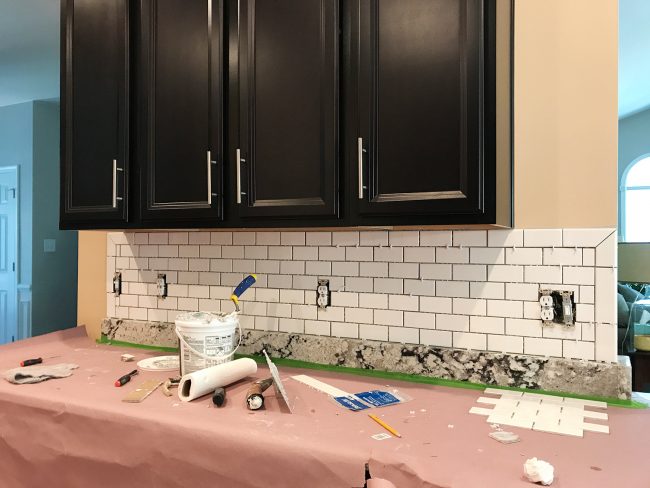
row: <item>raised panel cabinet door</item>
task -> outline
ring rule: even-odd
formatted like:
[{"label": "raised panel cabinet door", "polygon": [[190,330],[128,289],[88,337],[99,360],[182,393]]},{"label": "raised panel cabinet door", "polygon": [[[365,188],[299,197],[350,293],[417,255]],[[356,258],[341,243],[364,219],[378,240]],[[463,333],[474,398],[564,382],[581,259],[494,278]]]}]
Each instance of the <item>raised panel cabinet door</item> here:
[{"label": "raised panel cabinet door", "polygon": [[138,151],[141,173],[142,219],[168,222],[189,221],[209,222],[219,220],[222,213],[222,99],[222,3],[218,0],[140,0],[140,42],[138,79],[140,101],[138,113]]},{"label": "raised panel cabinet door", "polygon": [[338,2],[334,0],[241,0],[230,5],[237,5],[236,32],[236,62],[231,68],[231,77],[235,82],[238,97],[233,120],[238,117],[239,132],[232,143],[233,148],[235,208],[240,217],[268,217],[287,218],[336,216],[338,211],[338,168],[339,164],[338,121],[339,80],[338,71],[339,19]]},{"label": "raised panel cabinet door", "polygon": [[61,7],[62,38],[61,43],[61,204],[60,221],[62,226],[79,222],[94,223],[127,221],[128,212],[127,194],[129,169],[129,121],[128,117],[129,99],[129,16],[127,0],[62,0]]},{"label": "raised panel cabinet door", "polygon": [[486,209],[485,180],[491,162],[484,149],[485,135],[485,44],[487,0],[360,0],[352,12],[352,64],[355,69],[358,119],[350,132],[350,173],[353,190],[352,204],[356,214],[363,216],[416,216],[466,214],[481,215]]}]

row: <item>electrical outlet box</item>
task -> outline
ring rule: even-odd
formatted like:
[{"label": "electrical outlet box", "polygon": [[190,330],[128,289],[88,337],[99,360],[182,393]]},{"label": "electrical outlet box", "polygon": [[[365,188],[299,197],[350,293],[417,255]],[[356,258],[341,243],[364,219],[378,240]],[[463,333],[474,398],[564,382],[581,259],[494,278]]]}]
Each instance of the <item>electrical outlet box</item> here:
[{"label": "electrical outlet box", "polygon": [[574,295],[573,291],[544,289],[540,291],[539,301],[541,309],[540,317],[545,325],[560,324],[567,326],[571,326],[575,325],[575,319],[576,307]]},{"label": "electrical outlet box", "polygon": [[331,303],[331,293],[329,287],[329,280],[325,279],[318,279],[317,296],[317,304],[319,308],[324,309],[328,307]]},{"label": "electrical outlet box", "polygon": [[115,272],[113,277],[113,281],[112,285],[113,289],[113,292],[116,297],[118,297],[121,295],[122,287],[122,279],[121,272]]},{"label": "electrical outlet box", "polygon": [[168,285],[166,279],[166,274],[158,274],[157,281],[157,289],[158,297],[161,298],[165,298],[167,297],[168,289]]}]

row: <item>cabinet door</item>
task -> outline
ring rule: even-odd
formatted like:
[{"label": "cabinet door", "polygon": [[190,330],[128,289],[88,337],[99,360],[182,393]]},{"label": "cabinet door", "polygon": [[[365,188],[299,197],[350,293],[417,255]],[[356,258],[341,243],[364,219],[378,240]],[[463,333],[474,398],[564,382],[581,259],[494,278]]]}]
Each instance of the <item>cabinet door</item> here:
[{"label": "cabinet door", "polygon": [[127,197],[129,167],[128,136],[129,132],[128,115],[129,97],[128,82],[129,20],[127,0],[62,0],[61,79],[61,208],[60,221],[63,228],[79,222],[94,224],[126,222],[128,204]]},{"label": "cabinet door", "polygon": [[232,121],[238,120],[239,131],[233,142],[234,181],[236,213],[242,217],[332,217],[338,213],[338,168],[339,162],[338,139],[338,1],[332,0],[240,0],[236,26],[237,62],[230,71],[238,96]]},{"label": "cabinet door", "polygon": [[417,216],[466,214],[481,215],[485,208],[484,186],[485,156],[483,147],[484,113],[484,1],[478,0],[360,0],[352,14],[353,62],[358,108],[357,126],[350,131],[350,180],[353,184],[351,204],[357,216]]},{"label": "cabinet door", "polygon": [[140,102],[139,106],[138,145],[139,162],[141,169],[142,221],[154,220],[173,225],[178,222],[197,221],[208,223],[221,218],[222,150],[222,105],[221,90],[222,8],[220,0],[140,0],[140,44],[138,73]]}]

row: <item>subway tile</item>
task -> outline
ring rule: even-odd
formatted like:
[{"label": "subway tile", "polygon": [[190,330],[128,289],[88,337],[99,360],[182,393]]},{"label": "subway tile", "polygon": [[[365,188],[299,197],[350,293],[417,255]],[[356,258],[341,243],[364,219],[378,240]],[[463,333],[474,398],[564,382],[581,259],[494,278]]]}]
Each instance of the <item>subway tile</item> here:
[{"label": "subway tile", "polygon": [[305,273],[309,275],[321,276],[328,276],[332,274],[332,263],[324,261],[307,261],[305,268]]},{"label": "subway tile", "polygon": [[423,279],[438,280],[452,280],[452,264],[440,264],[436,263],[432,264],[426,264],[424,263],[420,265],[420,275]]},{"label": "subway tile", "polygon": [[[306,276],[298,275],[294,275],[292,281],[292,287],[296,289],[309,290],[315,294],[318,281],[316,277],[307,275]],[[337,285],[334,278],[329,277],[330,281],[330,285],[333,289],[337,289]]]},{"label": "subway tile", "polygon": [[199,245],[182,245],[180,246],[173,246],[178,248],[178,257],[196,258],[200,257],[199,256]]},{"label": "subway tile", "polygon": [[178,306],[179,310],[190,311],[199,311],[199,302],[197,298],[184,297],[178,299]]},{"label": "subway tile", "polygon": [[[142,257],[158,257],[158,245],[144,245],[140,246],[120,246],[120,256],[134,256],[136,255]],[[133,251],[138,248],[137,254]]]},{"label": "subway tile", "polygon": [[453,267],[453,280],[460,281],[486,281],[487,273],[487,267],[484,265],[477,265],[473,264],[469,265],[463,264],[454,264]]},{"label": "subway tile", "polygon": [[[388,263],[376,262],[361,262],[360,265],[359,272],[360,276],[369,277],[388,277]],[[371,247],[366,249],[372,249]]]},{"label": "subway tile", "polygon": [[490,317],[470,316],[470,331],[472,332],[496,334],[504,334],[505,330],[505,319],[498,317]]},{"label": "subway tile", "polygon": [[582,249],[583,259],[582,265],[585,266],[595,266],[596,262],[596,251],[595,249],[587,248]]},{"label": "subway tile", "polygon": [[595,359],[598,361],[602,361],[614,363],[617,361],[617,324],[613,323],[609,324],[598,323],[595,329],[596,343]]},{"label": "subway tile", "polygon": [[388,231],[365,231],[360,233],[360,245],[365,246],[388,246]]},{"label": "subway tile", "polygon": [[369,308],[388,309],[388,294],[364,293],[358,294],[359,300],[359,306]]},{"label": "subway tile", "polygon": [[331,293],[331,306],[354,307],[359,307],[359,294],[350,292],[339,292],[335,291]]},{"label": "subway tile", "polygon": [[374,262],[404,262],[404,248],[400,247],[374,247]]},{"label": "subway tile", "polygon": [[[232,245],[233,241],[233,237],[232,232],[218,231],[220,232],[213,232],[209,233],[210,238],[209,242],[198,242],[203,244],[224,245]],[[201,235],[205,235],[207,233],[190,233],[190,241],[192,241],[192,236],[197,237]],[[202,241],[205,239],[200,239]]]},{"label": "subway tile", "polygon": [[388,341],[388,327],[386,326],[365,324],[359,324],[359,338],[369,340]]},{"label": "subway tile", "polygon": [[188,271],[188,259],[186,258],[170,258],[168,264],[168,270],[183,271]]},{"label": "subway tile", "polygon": [[544,249],[543,258],[543,264],[548,265],[577,266],[582,266],[582,249],[570,248],[556,248],[554,249]]},{"label": "subway tile", "polygon": [[363,278],[351,277],[345,277],[345,291],[354,292],[373,292],[374,284],[373,278],[361,277]]},{"label": "subway tile", "polygon": [[306,232],[306,246],[330,246],[332,243],[332,232]]},{"label": "subway tile", "polygon": [[594,285],[595,274],[595,270],[591,267],[571,267],[565,266],[563,269],[563,284],[590,285]]},{"label": "subway tile", "polygon": [[268,258],[268,247],[263,245],[259,245],[255,246],[246,245],[244,248],[244,257],[247,259],[253,259],[264,260]]},{"label": "subway tile", "polygon": [[442,330],[459,331],[469,331],[469,316],[452,315],[440,314],[436,314],[436,329]]},{"label": "subway tile", "polygon": [[188,285],[188,296],[196,298],[210,298],[210,287],[202,285]]},{"label": "subway tile", "polygon": [[149,244],[157,244],[164,245],[168,244],[168,233],[164,232],[160,232],[158,233],[150,233],[148,238]]},{"label": "subway tile", "polygon": [[233,233],[232,237],[233,241],[233,245],[241,245],[245,246],[248,245],[250,246],[255,245],[256,241],[255,236],[255,232],[238,231]]},{"label": "subway tile", "polygon": [[326,336],[330,336],[331,334],[330,321],[305,320],[305,333],[308,334]]},{"label": "subway tile", "polygon": [[242,272],[248,274],[255,273],[255,261],[250,259],[238,260],[236,259],[232,261],[233,268],[233,272]]},{"label": "subway tile", "polygon": [[614,267],[618,265],[617,255],[618,246],[616,233],[613,233],[600,244],[596,247],[596,266],[603,267]]},{"label": "subway tile", "polygon": [[388,310],[384,310],[374,309],[374,323],[378,325],[403,326],[403,311]]},{"label": "subway tile", "polygon": [[291,305],[283,303],[267,303],[267,314],[272,317],[287,318],[291,317]]},{"label": "subway tile", "polygon": [[470,251],[470,262],[476,264],[489,264],[487,265],[503,264],[505,254],[504,249],[500,248],[472,248]]},{"label": "subway tile", "polygon": [[495,317],[523,318],[523,303],[519,301],[499,300],[487,300],[487,315]]},{"label": "subway tile", "polygon": [[501,335],[495,335],[489,334],[487,337],[487,350],[506,353],[523,354],[523,337],[513,337]]},{"label": "subway tile", "polygon": [[436,259],[437,263],[469,263],[470,249],[466,248],[448,247],[450,248],[442,247],[438,247],[436,250]]},{"label": "subway tile", "polygon": [[389,263],[389,277],[398,278],[419,278],[419,264],[415,263]]},{"label": "subway tile", "polygon": [[563,343],[563,358],[574,359],[595,360],[595,346],[593,342],[574,341],[570,340],[565,340]]},{"label": "subway tile", "polygon": [[305,304],[305,293],[303,290],[281,289],[280,292],[280,303]]},{"label": "subway tile", "polygon": [[444,297],[453,297],[464,298],[469,297],[469,283],[462,281],[438,281],[436,284],[436,292],[437,296]]},{"label": "subway tile", "polygon": [[232,272],[233,268],[233,259],[211,259],[210,262],[210,271],[217,272]]},{"label": "subway tile", "polygon": [[280,301],[280,290],[276,289],[262,288],[257,288],[256,291],[256,299],[263,302],[270,303],[276,303]]},{"label": "subway tile", "polygon": [[279,319],[275,317],[257,316],[254,319],[254,326],[256,330],[273,331],[279,331]]},{"label": "subway tile", "polygon": [[505,264],[526,265],[542,265],[542,249],[534,248],[505,248]]},{"label": "subway tile", "polygon": [[348,247],[345,249],[346,255],[346,261],[373,261],[373,247]]},{"label": "subway tile", "polygon": [[541,322],[541,307],[539,302],[523,302],[524,306],[524,319],[535,319]]},{"label": "subway tile", "polygon": [[[376,293],[382,293],[399,294],[403,293],[403,280],[395,278],[374,278],[374,290],[357,290],[360,291],[373,291]],[[346,288],[347,286],[347,280],[346,282]],[[351,291],[348,287],[348,291]]]},{"label": "subway tile", "polygon": [[453,314],[471,315],[486,316],[486,301],[482,299],[454,298],[453,301]]},{"label": "subway tile", "polygon": [[579,324],[573,326],[567,327],[563,325],[559,324],[554,324],[550,325],[542,325],[542,336],[546,338],[579,340],[581,337],[581,328]]},{"label": "subway tile", "polygon": [[345,308],[341,307],[331,306],[324,309],[317,309],[318,320],[329,321],[333,323],[336,322],[344,322],[345,320],[344,316]]},{"label": "subway tile", "polygon": [[174,284],[169,284],[168,287],[168,296],[185,297],[189,296],[188,295],[188,285]]},{"label": "subway tile", "polygon": [[562,229],[524,229],[524,247],[562,247]]},{"label": "subway tile", "polygon": [[304,333],[305,329],[304,328],[304,320],[300,319],[296,319],[282,318],[279,322],[279,330],[283,332],[294,333]]},{"label": "subway tile", "polygon": [[168,238],[169,244],[184,245],[190,244],[189,243],[188,232],[170,232]]},{"label": "subway tile", "polygon": [[425,246],[444,247],[452,245],[452,231],[420,231],[420,245]]},{"label": "subway tile", "polygon": [[[134,283],[128,283],[128,287],[130,295],[131,294],[142,295],[146,295],[147,293],[147,285],[144,283],[138,283],[132,282]],[[123,284],[127,286],[127,283]]]},{"label": "subway tile", "polygon": [[138,297],[137,295],[133,295],[121,294],[117,299],[117,305],[121,307],[138,307]]},{"label": "subway tile", "polygon": [[[225,258],[241,259],[244,258],[244,246],[236,246],[222,246],[221,249],[221,257]],[[220,256],[213,256],[216,257],[220,257]],[[208,256],[203,256],[206,257]]]},{"label": "subway tile", "polygon": [[452,299],[443,297],[420,297],[420,311],[425,312],[432,312],[446,314],[451,314],[452,310]]},{"label": "subway tile", "polygon": [[412,312],[408,311],[404,313],[404,327],[411,327],[427,329],[436,329],[436,313],[416,312]]},{"label": "subway tile", "polygon": [[389,309],[394,310],[411,311],[415,311],[419,310],[419,302],[418,297],[414,296],[403,295],[389,295]]},{"label": "subway tile", "polygon": [[260,317],[258,317],[240,315],[239,318],[241,328],[247,330],[245,329],[251,330],[255,328],[255,319]]},{"label": "subway tile", "polygon": [[203,245],[211,243],[211,234],[208,232],[188,232],[188,243],[192,245]]},{"label": "subway tile", "polygon": [[281,245],[286,246],[305,246],[305,232],[281,232]]},{"label": "subway tile", "polygon": [[258,273],[273,274],[279,274],[280,266],[280,261],[274,260],[260,260],[256,262],[256,269]]},{"label": "subway tile", "polygon": [[227,286],[237,286],[241,281],[244,277],[244,273],[221,273],[221,284]]},{"label": "subway tile", "polygon": [[268,278],[268,286],[272,288],[291,288],[293,285],[293,280],[291,275],[281,275],[269,274],[267,280]]},{"label": "subway tile", "polygon": [[524,275],[525,281],[529,283],[554,283],[561,284],[563,279],[562,274],[562,270],[560,266],[525,266]]},{"label": "subway tile", "polygon": [[581,303],[585,303],[594,304],[594,294],[595,286],[580,286],[579,291],[579,300]]},{"label": "subway tile", "polygon": [[317,320],[317,309],[316,305],[310,304],[301,305],[299,304],[295,304],[291,306],[292,310],[292,318],[302,319]]},{"label": "subway tile", "polygon": [[461,230],[457,231],[453,231],[453,246],[470,247],[485,247],[487,244],[487,231],[483,230]]},{"label": "subway tile", "polygon": [[292,260],[292,246],[270,246],[268,249],[268,253],[269,259],[276,260]]},{"label": "subway tile", "polygon": [[537,284],[519,283],[506,283],[506,300],[538,301],[539,296],[539,287]]},{"label": "subway tile", "polygon": [[425,263],[435,263],[435,248],[431,247],[405,247],[403,253],[404,251],[404,262]]},{"label": "subway tile", "polygon": [[147,314],[147,320],[150,322],[167,322],[168,320],[167,310],[153,309],[148,309]]},{"label": "subway tile", "polygon": [[389,327],[389,341],[398,343],[407,344],[420,344],[419,329],[415,328],[399,327]]},{"label": "subway tile", "polygon": [[250,316],[266,316],[268,311],[267,310],[267,304],[260,302],[242,301],[242,307],[243,313]]},{"label": "subway tile", "polygon": [[359,328],[358,324],[353,324],[337,322],[331,322],[331,335],[334,337],[357,338],[359,337]]},{"label": "subway tile", "polygon": [[144,232],[139,232],[134,234],[134,242],[136,245],[140,245],[145,244],[143,245],[149,244],[148,235],[148,233]]},{"label": "subway tile", "polygon": [[305,261],[280,261],[280,274],[284,274],[301,275],[305,274]]},{"label": "subway tile", "polygon": [[147,320],[147,309],[143,308],[130,308],[129,311],[129,318],[133,320]]},{"label": "subway tile", "polygon": [[425,296],[435,296],[435,281],[431,280],[405,279],[403,284],[404,288],[404,293],[408,295]]},{"label": "subway tile", "polygon": [[523,229],[504,229],[502,230],[488,230],[488,247],[523,247]]},{"label": "subway tile", "polygon": [[345,261],[345,248],[327,247],[319,247],[319,259],[326,261]]},{"label": "subway tile", "polygon": [[485,334],[481,334],[462,332],[453,332],[453,347],[456,348],[462,349],[481,350],[485,350],[487,346],[486,336]]},{"label": "subway tile", "polygon": [[115,244],[117,245],[124,244],[128,244],[129,242],[127,237],[125,233],[121,232],[111,232],[107,234],[107,240],[109,240]]},{"label": "subway tile", "polygon": [[615,232],[615,229],[609,228],[581,228],[579,229],[563,229],[563,246],[570,247],[596,247],[610,235]]},{"label": "subway tile", "polygon": [[452,332],[448,331],[436,330],[420,330],[420,341],[423,345],[427,345],[437,347],[452,347]]},{"label": "subway tile", "polygon": [[562,357],[562,340],[556,339],[551,339],[528,337],[524,337],[524,354],[533,355],[555,357]]},{"label": "subway tile", "polygon": [[352,277],[359,276],[359,262],[332,262],[332,274],[335,276],[348,276]]},{"label": "subway tile", "polygon": [[389,245],[401,247],[416,246],[416,247],[420,245],[420,235],[418,231],[391,231],[389,234]]},{"label": "subway tile", "polygon": [[332,245],[337,246],[354,246],[359,245],[359,231],[337,231],[332,233]]},{"label": "subway tile", "polygon": [[588,341],[593,342],[595,339],[595,324],[593,323],[581,323],[581,329],[582,335],[581,337],[583,341]]},{"label": "subway tile", "polygon": [[281,241],[280,236],[280,232],[270,231],[272,232],[257,232],[256,234],[255,241],[257,245],[271,246],[272,245],[280,245]]},{"label": "subway tile", "polygon": [[208,285],[217,286],[221,284],[221,276],[219,273],[205,272],[199,272],[199,284],[204,285]]},{"label": "subway tile", "polygon": [[[199,248],[199,256],[203,258],[222,258],[222,246],[216,245],[200,245]],[[230,257],[243,257],[243,252],[240,256],[230,256],[224,255],[223,258]]]},{"label": "subway tile", "polygon": [[363,324],[370,324],[374,323],[373,316],[373,310],[364,308],[356,308],[353,307],[345,309],[345,321],[348,322]]},{"label": "subway tile", "polygon": [[524,282],[524,266],[502,265],[488,265],[487,270],[487,280],[493,282]]}]

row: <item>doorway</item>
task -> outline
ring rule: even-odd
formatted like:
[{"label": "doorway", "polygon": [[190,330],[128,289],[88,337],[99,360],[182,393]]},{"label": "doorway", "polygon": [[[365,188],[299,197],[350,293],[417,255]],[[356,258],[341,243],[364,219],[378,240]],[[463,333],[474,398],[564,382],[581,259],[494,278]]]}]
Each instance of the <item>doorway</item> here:
[{"label": "doorway", "polygon": [[16,166],[10,167],[0,167],[0,344],[15,341],[17,336],[17,283],[18,215],[18,170]]}]

